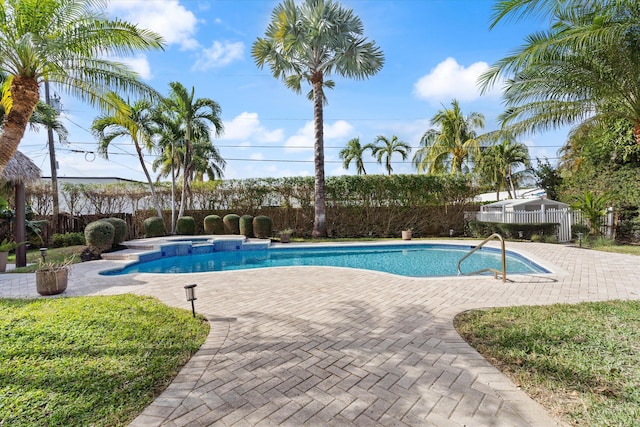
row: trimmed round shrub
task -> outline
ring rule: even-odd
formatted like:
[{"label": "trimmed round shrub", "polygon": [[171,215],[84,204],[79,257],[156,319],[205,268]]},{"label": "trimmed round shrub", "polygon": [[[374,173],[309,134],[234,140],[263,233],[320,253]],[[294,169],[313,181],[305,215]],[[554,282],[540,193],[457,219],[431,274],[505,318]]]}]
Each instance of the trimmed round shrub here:
[{"label": "trimmed round shrub", "polygon": [[224,229],[224,225],[223,221],[221,217],[217,215],[209,215],[204,218],[204,226],[205,234],[214,235],[223,235],[225,231]]},{"label": "trimmed round shrub", "polygon": [[239,235],[240,233],[239,224],[240,216],[236,214],[228,214],[223,217],[223,221],[225,228],[227,234]]},{"label": "trimmed round shrub", "polygon": [[115,232],[115,228],[111,223],[102,220],[98,220],[87,225],[84,232],[87,245],[94,248],[100,252],[110,248],[113,245]]},{"label": "trimmed round shrub", "polygon": [[159,217],[150,217],[144,220],[143,226],[144,226],[145,237],[149,238],[154,237],[160,237],[165,235],[166,231],[163,219]]},{"label": "trimmed round shrub", "polygon": [[263,239],[268,238],[272,235],[272,222],[271,218],[267,216],[260,215],[253,218],[253,225],[254,237]]},{"label": "trimmed round shrub", "polygon": [[122,219],[113,217],[111,218],[105,218],[100,221],[105,221],[113,225],[115,230],[113,242],[113,246],[115,247],[119,245],[126,240],[128,228],[126,221]]},{"label": "trimmed round shrub", "polygon": [[250,215],[242,215],[239,220],[239,230],[240,234],[248,238],[254,237],[253,225],[253,221],[254,217]]},{"label": "trimmed round shrub", "polygon": [[176,226],[176,233],[180,235],[195,235],[195,219],[190,216],[184,216],[177,219]]}]

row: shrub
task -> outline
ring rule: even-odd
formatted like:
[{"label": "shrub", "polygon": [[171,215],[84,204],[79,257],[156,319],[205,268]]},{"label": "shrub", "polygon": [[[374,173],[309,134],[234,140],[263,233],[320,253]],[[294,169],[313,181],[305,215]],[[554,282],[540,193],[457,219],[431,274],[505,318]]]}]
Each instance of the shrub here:
[{"label": "shrub", "polygon": [[50,247],[56,248],[61,247],[84,245],[86,244],[85,239],[84,233],[74,232],[72,233],[68,233],[62,234],[58,233],[54,233],[51,238]]},{"label": "shrub", "polygon": [[239,235],[240,233],[239,224],[240,216],[236,214],[228,214],[223,217],[223,222],[225,227],[225,231],[229,234]]},{"label": "shrub", "polygon": [[109,223],[113,226],[115,231],[114,234],[113,245],[114,247],[118,246],[125,241],[127,236],[128,228],[126,221],[122,219],[113,217],[114,218],[105,218],[100,221],[105,221]]},{"label": "shrub", "polygon": [[557,231],[558,224],[554,223],[537,223],[533,224],[523,223],[500,223],[490,222],[470,221],[468,225],[471,236],[478,238],[484,238],[489,236],[494,233],[500,234],[506,238],[520,238],[520,230],[524,239],[531,239],[533,235],[542,235],[546,236],[555,235]]},{"label": "shrub", "polygon": [[143,225],[144,227],[145,237],[151,238],[152,237],[160,237],[166,234],[165,226],[162,218],[158,217],[150,217],[145,219]]},{"label": "shrub", "polygon": [[541,235],[537,234],[533,234],[532,236],[531,234],[531,241],[534,242],[541,242],[543,241],[543,237]]},{"label": "shrub", "polygon": [[84,232],[87,245],[101,251],[108,249],[113,245],[115,232],[115,228],[111,223],[102,220],[98,220],[87,225]]},{"label": "shrub", "polygon": [[195,235],[195,219],[190,216],[184,216],[177,219],[176,226],[176,233],[180,235]]},{"label": "shrub", "polygon": [[254,217],[250,215],[241,215],[239,222],[239,230],[240,234],[248,238],[254,237],[253,225],[253,221]]},{"label": "shrub", "polygon": [[223,221],[221,217],[217,215],[209,215],[204,218],[204,226],[205,234],[222,235],[224,234],[224,225]]},{"label": "shrub", "polygon": [[253,226],[254,236],[257,238],[263,238],[261,239],[269,238],[272,234],[272,222],[271,218],[267,216],[260,215],[253,218]]}]

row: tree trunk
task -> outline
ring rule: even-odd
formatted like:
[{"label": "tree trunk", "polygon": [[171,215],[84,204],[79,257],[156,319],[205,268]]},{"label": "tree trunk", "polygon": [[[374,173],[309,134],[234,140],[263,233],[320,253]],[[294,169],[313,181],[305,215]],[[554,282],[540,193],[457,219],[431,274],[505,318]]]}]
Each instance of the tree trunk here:
[{"label": "tree trunk", "polygon": [[637,144],[640,144],[640,121],[634,124],[633,133],[635,140]]},{"label": "tree trunk", "polygon": [[323,76],[321,72],[315,72],[312,76],[314,111],[314,128],[315,132],[314,151],[315,176],[314,199],[314,227],[312,233],[312,238],[327,237],[326,224],[325,185],[324,156],[323,127],[323,92],[322,88],[323,82]]},{"label": "tree trunk", "polygon": [[[134,140],[135,147],[144,173],[147,179],[152,195],[153,202],[157,212],[158,217],[164,220],[158,199],[152,179],[149,173],[145,163],[143,154],[141,148],[136,140]],[[166,225],[165,228],[166,231]]]},{"label": "tree trunk", "polygon": [[13,105],[9,113],[5,115],[2,125],[2,131],[0,134],[0,175],[3,171],[7,164],[14,154],[24,134],[30,118],[39,100],[39,88],[36,79],[30,77],[14,76],[10,89],[13,100]]},{"label": "tree trunk", "polygon": [[175,235],[176,232],[175,228],[176,224],[175,209],[175,191],[176,183],[174,159],[174,146],[172,141],[171,150],[171,177],[172,181],[171,188],[171,235]]}]

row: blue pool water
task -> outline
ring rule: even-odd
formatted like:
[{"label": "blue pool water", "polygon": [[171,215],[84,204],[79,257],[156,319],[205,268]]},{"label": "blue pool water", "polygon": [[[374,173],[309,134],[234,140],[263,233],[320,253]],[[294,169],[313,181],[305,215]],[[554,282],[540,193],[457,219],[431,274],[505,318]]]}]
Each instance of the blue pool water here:
[{"label": "blue pool water", "polygon": [[[429,244],[344,246],[281,247],[255,250],[218,251],[209,253],[166,257],[150,261],[134,263],[122,269],[105,271],[100,274],[115,275],[135,273],[189,273],[240,270],[256,268],[291,266],[323,266],[346,267],[372,270],[413,277],[438,276],[457,276],[457,263],[473,246]],[[483,247],[464,261],[461,267],[462,273],[475,271],[490,267],[501,271],[501,261],[500,250]],[[517,254],[507,251],[507,273],[549,273],[545,269]]]}]

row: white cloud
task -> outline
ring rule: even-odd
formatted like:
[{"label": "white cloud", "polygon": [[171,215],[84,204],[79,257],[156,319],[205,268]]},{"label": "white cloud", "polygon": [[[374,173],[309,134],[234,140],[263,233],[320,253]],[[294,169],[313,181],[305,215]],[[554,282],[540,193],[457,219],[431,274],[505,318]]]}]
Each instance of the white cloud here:
[{"label": "white cloud", "polygon": [[134,71],[139,74],[141,78],[145,80],[149,80],[153,77],[151,72],[151,68],[147,58],[145,55],[137,55],[134,57],[125,57],[111,58],[111,60],[123,63],[130,67]]},{"label": "white cloud", "polygon": [[[314,126],[313,122],[307,122],[304,127],[299,130],[296,135],[291,136],[285,143],[286,149],[288,151],[304,149],[313,149],[314,141]],[[324,123],[324,139],[341,139],[348,138],[353,132],[354,127],[344,120],[339,120],[332,124]]]},{"label": "white cloud", "polygon": [[[418,98],[440,103],[446,103],[454,98],[460,101],[473,101],[480,97],[480,91],[477,85],[477,82],[480,75],[487,70],[489,66],[486,62],[476,62],[465,68],[454,59],[450,57],[439,64],[426,75],[420,78],[414,85],[414,93]],[[493,89],[485,94],[491,96],[499,95],[499,90],[500,84],[496,84]]]},{"label": "white cloud", "polygon": [[194,13],[187,9],[177,0],[128,0],[109,3],[109,10],[113,15],[126,21],[137,25],[142,28],[149,29],[161,35],[167,44],[171,45],[175,44],[186,50],[193,50],[199,46],[198,42],[193,38],[198,21]]},{"label": "white cloud", "polygon": [[193,70],[200,71],[205,71],[214,68],[225,66],[236,60],[242,59],[244,54],[244,44],[241,42],[231,42],[227,41],[221,42],[217,41],[213,41],[211,47],[202,49],[197,55],[197,59],[192,68]]},{"label": "white cloud", "polygon": [[263,143],[277,142],[282,141],[284,137],[284,133],[282,129],[278,129],[270,131],[261,125],[257,113],[243,112],[230,121],[224,123],[225,131],[221,139],[226,140],[252,140]]}]

